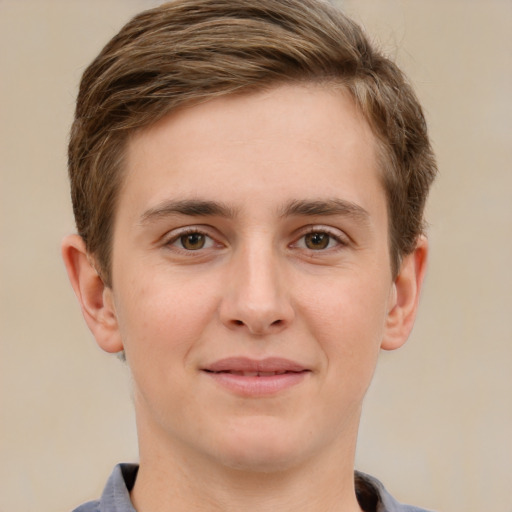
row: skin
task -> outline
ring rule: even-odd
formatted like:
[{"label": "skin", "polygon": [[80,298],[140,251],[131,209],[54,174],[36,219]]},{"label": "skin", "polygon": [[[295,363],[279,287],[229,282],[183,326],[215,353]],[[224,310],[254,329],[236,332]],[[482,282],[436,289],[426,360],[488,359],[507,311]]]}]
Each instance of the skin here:
[{"label": "skin", "polygon": [[[416,251],[404,258],[397,278],[391,275],[386,200],[379,176],[374,136],[348,95],[336,88],[314,85],[286,85],[255,94],[225,97],[173,113],[132,137],[128,145],[126,173],[114,224],[111,289],[104,286],[81,239],[75,234],[63,242],[63,257],[85,318],[99,345],[109,353],[124,350],[132,373],[140,450],[140,470],[131,498],[138,511],[197,510],[264,510],[359,511],[353,484],[354,453],[362,402],[374,371],[380,349],[398,349],[406,340],[413,325],[427,254],[426,240],[420,239]],[[204,370],[217,360],[242,356],[257,361],[270,357],[286,358],[308,369],[298,383],[263,396],[229,390]]]}]

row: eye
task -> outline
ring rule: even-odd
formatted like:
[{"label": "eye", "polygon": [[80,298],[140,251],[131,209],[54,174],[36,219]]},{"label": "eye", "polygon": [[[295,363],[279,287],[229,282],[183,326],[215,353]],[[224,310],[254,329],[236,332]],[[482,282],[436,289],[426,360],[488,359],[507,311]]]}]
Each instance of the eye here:
[{"label": "eye", "polygon": [[343,239],[342,235],[335,234],[321,229],[315,229],[317,230],[312,230],[301,237],[294,245],[295,247],[312,251],[320,251],[338,248],[339,247],[347,246],[347,242]]},{"label": "eye", "polygon": [[305,246],[309,249],[315,250],[319,250],[326,249],[329,245],[331,241],[331,237],[326,233],[316,232],[318,233],[310,233],[304,236],[304,242]]},{"label": "eye", "polygon": [[213,247],[215,243],[213,239],[207,235],[203,233],[196,231],[189,231],[191,232],[182,233],[170,241],[168,245],[172,246],[189,251],[196,251],[208,248]]}]

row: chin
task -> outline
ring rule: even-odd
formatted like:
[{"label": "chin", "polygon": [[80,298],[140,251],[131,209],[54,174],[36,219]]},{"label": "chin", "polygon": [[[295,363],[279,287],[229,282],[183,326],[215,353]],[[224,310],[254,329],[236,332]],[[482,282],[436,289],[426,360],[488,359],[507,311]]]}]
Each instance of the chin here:
[{"label": "chin", "polygon": [[277,452],[271,449],[263,450],[244,450],[242,454],[240,450],[236,453],[224,453],[221,461],[224,467],[240,472],[249,473],[271,473],[284,472],[297,466],[299,462],[299,458],[296,453],[289,453]]},{"label": "chin", "polygon": [[300,436],[297,431],[292,433],[290,428],[286,429],[276,429],[267,424],[256,422],[248,429],[238,428],[227,432],[232,435],[217,444],[218,451],[216,455],[224,466],[237,471],[265,473],[286,471],[300,464],[301,460],[307,458],[307,448],[304,436]]}]

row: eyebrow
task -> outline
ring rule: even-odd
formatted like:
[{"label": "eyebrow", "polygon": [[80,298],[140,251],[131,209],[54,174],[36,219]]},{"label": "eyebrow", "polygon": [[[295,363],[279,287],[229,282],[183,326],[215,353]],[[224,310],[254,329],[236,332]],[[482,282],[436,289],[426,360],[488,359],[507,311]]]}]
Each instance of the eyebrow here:
[{"label": "eyebrow", "polygon": [[[228,218],[234,218],[238,212],[231,207],[216,201],[191,199],[187,200],[171,200],[165,201],[145,211],[140,218],[140,224],[146,224],[164,217],[179,215],[194,216],[216,216]],[[317,216],[343,215],[365,223],[369,223],[370,215],[365,209],[355,203],[340,199],[329,199],[325,200],[294,200],[287,204],[280,212],[280,217],[301,216],[306,216],[310,217]]]},{"label": "eyebrow", "polygon": [[195,200],[173,200],[165,201],[145,211],[140,218],[140,224],[146,224],[160,218],[176,215],[199,216],[218,216],[230,218],[234,217],[236,213],[233,209],[226,205],[215,201]]},{"label": "eyebrow", "polygon": [[281,214],[283,217],[290,216],[318,216],[341,215],[346,216],[365,223],[369,223],[370,216],[367,210],[355,203],[346,200],[338,199],[329,199],[327,200],[298,200],[290,202],[283,210]]}]

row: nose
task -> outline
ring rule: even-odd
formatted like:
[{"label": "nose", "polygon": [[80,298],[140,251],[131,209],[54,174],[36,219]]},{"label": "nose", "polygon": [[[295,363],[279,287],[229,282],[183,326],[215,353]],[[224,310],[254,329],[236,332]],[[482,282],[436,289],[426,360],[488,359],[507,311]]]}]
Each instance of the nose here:
[{"label": "nose", "polygon": [[270,248],[257,247],[252,249],[248,248],[239,251],[239,254],[234,255],[230,265],[229,273],[227,277],[226,290],[220,306],[220,314],[221,320],[229,329],[245,331],[253,335],[260,336],[278,333],[288,327],[294,316],[294,311],[290,300],[287,280],[279,263],[279,256]]}]

